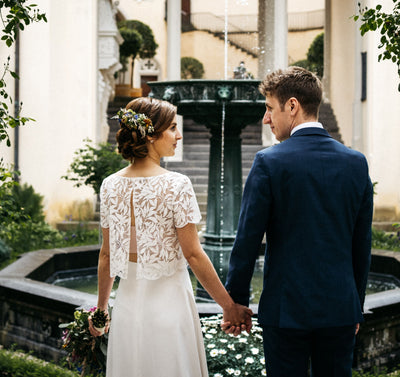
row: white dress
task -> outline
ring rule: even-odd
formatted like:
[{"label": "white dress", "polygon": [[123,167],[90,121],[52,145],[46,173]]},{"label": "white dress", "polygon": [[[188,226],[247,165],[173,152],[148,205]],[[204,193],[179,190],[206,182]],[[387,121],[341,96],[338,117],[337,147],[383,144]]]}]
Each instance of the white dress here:
[{"label": "white dress", "polygon": [[[110,270],[112,276],[118,275],[121,277],[112,313],[112,320],[109,335],[107,357],[107,377],[207,377],[208,373],[201,328],[188,271],[176,234],[176,228],[200,221],[200,214],[191,183],[187,177],[178,173],[169,172],[158,176],[143,178],[129,178],[114,174],[104,181],[101,190],[101,227],[109,228],[110,238]],[[135,240],[131,240],[131,199],[133,204],[135,219],[137,254],[138,263],[129,262],[129,251]]]}]

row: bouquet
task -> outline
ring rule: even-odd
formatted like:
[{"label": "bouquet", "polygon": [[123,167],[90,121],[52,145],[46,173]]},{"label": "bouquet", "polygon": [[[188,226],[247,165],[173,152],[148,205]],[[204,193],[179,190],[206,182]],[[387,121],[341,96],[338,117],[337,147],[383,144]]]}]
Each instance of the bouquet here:
[{"label": "bouquet", "polygon": [[107,349],[108,335],[104,334],[98,337],[93,337],[89,331],[89,317],[92,317],[93,324],[99,328],[105,327],[107,319],[107,314],[99,309],[94,307],[89,310],[82,309],[74,311],[74,322],[60,324],[59,328],[64,329],[62,338],[63,342],[62,348],[67,352],[67,360],[71,366],[75,367],[81,372],[81,376],[85,376],[91,374],[100,374],[105,373]]}]

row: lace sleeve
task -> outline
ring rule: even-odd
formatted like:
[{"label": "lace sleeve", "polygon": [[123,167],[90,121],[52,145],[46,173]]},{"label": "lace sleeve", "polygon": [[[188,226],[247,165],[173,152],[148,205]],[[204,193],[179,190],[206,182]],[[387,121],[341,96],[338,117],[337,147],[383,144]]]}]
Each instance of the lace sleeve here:
[{"label": "lace sleeve", "polygon": [[108,189],[106,184],[107,183],[103,181],[100,191],[100,223],[102,228],[109,228],[109,212],[110,214],[109,208],[108,193]]},{"label": "lace sleeve", "polygon": [[179,185],[176,195],[174,205],[174,221],[175,227],[179,228],[183,227],[189,223],[197,223],[201,220],[201,216],[199,208],[193,188],[189,178],[185,176],[183,180],[182,185]]}]

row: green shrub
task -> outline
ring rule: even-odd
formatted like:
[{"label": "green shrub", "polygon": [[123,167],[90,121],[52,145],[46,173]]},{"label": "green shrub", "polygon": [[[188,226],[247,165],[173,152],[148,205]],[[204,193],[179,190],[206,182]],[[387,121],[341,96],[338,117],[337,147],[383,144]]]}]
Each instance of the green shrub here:
[{"label": "green shrub", "polygon": [[75,182],[75,187],[79,187],[83,185],[91,186],[97,195],[99,193],[102,181],[109,175],[116,172],[129,164],[115,151],[115,147],[108,143],[103,143],[96,146],[90,145],[91,141],[87,139],[84,147],[79,149],[75,152],[75,156],[66,175],[61,177],[61,178]]},{"label": "green shrub", "polygon": [[372,248],[378,249],[382,249],[396,251],[400,251],[400,224],[393,224],[395,231],[394,233],[389,233],[372,228]]},{"label": "green shrub", "polygon": [[307,55],[307,59],[300,60],[293,63],[292,65],[301,67],[313,72],[319,76],[319,77],[323,77],[324,55],[324,33],[320,33],[322,34],[317,35],[311,44],[308,50]]},{"label": "green shrub", "polygon": [[204,69],[203,65],[198,59],[190,57],[182,57],[181,60],[181,79],[200,79],[203,77],[204,73]]},{"label": "green shrub", "polygon": [[43,206],[43,196],[34,191],[34,188],[26,183],[20,186],[20,184],[13,186],[11,193],[15,202],[16,206],[23,209],[25,214],[29,215],[32,221],[38,222],[39,221],[44,221]]},{"label": "green shrub", "polygon": [[13,377],[79,377],[78,373],[64,369],[52,363],[45,362],[39,359],[33,357],[20,351],[14,352],[3,349],[0,348],[0,377],[12,376]]}]

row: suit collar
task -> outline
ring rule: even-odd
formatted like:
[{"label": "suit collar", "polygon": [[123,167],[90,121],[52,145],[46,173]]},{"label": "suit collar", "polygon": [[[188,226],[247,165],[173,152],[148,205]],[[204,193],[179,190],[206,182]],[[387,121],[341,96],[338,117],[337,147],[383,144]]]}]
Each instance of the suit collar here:
[{"label": "suit collar", "polygon": [[317,127],[306,127],[308,128],[303,128],[295,132],[291,137],[305,136],[314,135],[318,135],[322,136],[331,137],[328,132],[324,129]]}]

